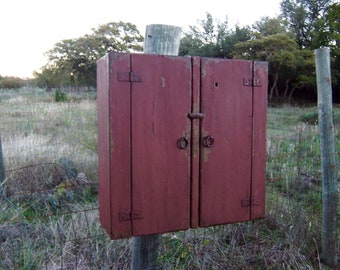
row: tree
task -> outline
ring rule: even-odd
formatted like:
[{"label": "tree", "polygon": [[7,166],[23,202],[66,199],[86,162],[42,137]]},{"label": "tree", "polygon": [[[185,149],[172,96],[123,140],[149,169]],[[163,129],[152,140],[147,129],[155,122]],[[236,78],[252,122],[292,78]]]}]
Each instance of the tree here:
[{"label": "tree", "polygon": [[33,74],[35,78],[35,82],[37,86],[41,88],[45,88],[48,92],[49,91],[53,88],[61,85],[60,77],[61,78],[63,78],[63,76],[57,73],[59,72],[58,68],[51,66],[47,65],[43,67],[41,72],[40,73],[35,71]]},{"label": "tree", "polygon": [[331,47],[336,49],[339,50],[340,48],[340,3],[336,3],[328,7],[325,17],[329,30],[330,36],[329,40],[328,40]]},{"label": "tree", "polygon": [[96,46],[91,37],[86,36],[76,39],[71,39],[63,40],[55,44],[53,49],[47,52],[49,62],[45,69],[51,69],[48,73],[50,75],[54,74],[58,79],[60,85],[70,85],[74,86],[81,85],[95,85],[96,52],[95,50]]},{"label": "tree", "polygon": [[340,101],[340,93],[339,89],[340,81],[340,3],[332,4],[332,0],[282,0],[281,5],[282,15],[273,18],[265,17],[254,23],[252,27],[240,27],[236,25],[234,29],[228,29],[228,23],[227,19],[222,23],[216,22],[208,12],[205,20],[200,20],[198,26],[190,26],[190,30],[181,41],[180,55],[194,55],[210,57],[233,58],[240,58],[252,60],[261,60],[269,62],[269,99],[290,102],[293,98],[311,101],[316,101],[316,89],[315,68],[313,52],[314,48],[321,46],[329,46],[332,50],[332,77],[334,101]]},{"label": "tree", "polygon": [[221,42],[227,34],[228,21],[226,16],[225,21],[221,23],[217,21],[215,21],[210,13],[206,13],[206,20],[200,20],[198,26],[189,26],[189,32],[185,33],[185,37],[181,41],[179,52],[179,55],[193,55],[211,57],[216,57],[219,53],[221,49]]},{"label": "tree", "polygon": [[[282,0],[281,5],[282,17],[286,20],[288,27],[301,50],[312,50],[322,47],[331,47],[331,53],[332,76],[333,92],[333,97],[335,102],[340,102],[340,93],[339,89],[340,81],[340,49],[339,45],[340,35],[340,4],[333,0]],[[304,71],[301,72],[305,75],[300,75],[301,82],[300,85],[305,85],[308,80],[308,84],[309,89],[311,85],[311,76]],[[313,81],[313,85],[315,85],[315,78]]]},{"label": "tree", "polygon": [[96,29],[92,29],[93,33],[87,37],[94,39],[92,40],[96,46],[95,50],[97,58],[102,56],[111,51],[122,52],[135,52],[143,50],[143,45],[144,37],[140,33],[135,25],[131,23],[125,23],[121,21],[117,22],[111,22],[107,24],[101,25]]},{"label": "tree", "polygon": [[[295,90],[298,89],[303,89],[304,86],[309,85],[312,81],[306,72],[307,70],[309,72],[313,66],[311,62],[306,59],[312,59],[312,53],[307,53],[310,51],[301,51],[294,40],[289,35],[277,34],[257,38],[236,44],[234,52],[234,56],[238,58],[266,61],[269,62],[269,78],[270,82],[269,89],[269,100],[273,100],[273,98],[280,98],[286,101],[291,99]],[[297,73],[298,70],[302,73]],[[302,72],[304,68],[306,71]]]},{"label": "tree", "polygon": [[337,3],[330,6],[327,10],[325,17],[327,24],[329,28],[329,36],[328,43],[331,50],[332,79],[333,95],[333,100],[339,102],[340,102],[340,44],[340,3]]},{"label": "tree", "polygon": [[299,47],[300,48],[306,48],[313,49],[317,48],[321,46],[326,46],[325,41],[325,34],[327,31],[327,25],[325,22],[325,15],[328,7],[332,4],[333,0],[283,0],[281,3],[281,10],[283,18],[286,20],[290,31],[292,32]]},{"label": "tree", "polygon": [[236,44],[250,40],[253,36],[253,34],[249,26],[241,27],[240,28],[237,24],[234,31],[232,30],[228,31],[228,33],[221,42],[221,46],[220,53],[217,57],[229,58],[233,58],[234,49]]},{"label": "tree", "polygon": [[278,17],[272,17],[274,18],[269,17],[265,17],[261,18],[261,20],[255,22],[252,27],[254,31],[256,36],[267,36],[279,34],[288,34],[286,22],[280,16]]},{"label": "tree", "polygon": [[96,29],[92,29],[92,33],[79,38],[62,40],[54,45],[53,49],[49,50],[46,54],[48,58],[48,63],[43,67],[41,72],[35,72],[36,81],[39,86],[48,88],[64,86],[96,86],[96,61],[105,54],[110,51],[126,52],[143,51],[142,42],[144,38],[140,34],[135,25],[128,23],[121,22],[111,22],[105,25],[101,25]]},{"label": "tree", "polygon": [[25,80],[22,79],[17,77],[10,76],[6,76],[4,77],[0,76],[0,88],[7,89],[17,89],[25,85]]},{"label": "tree", "polygon": [[249,27],[240,27],[236,25],[235,30],[228,29],[228,22],[227,15],[223,22],[215,21],[210,13],[206,13],[206,20],[199,20],[199,26],[190,26],[190,32],[185,33],[185,37],[181,40],[181,43],[179,55],[193,55],[209,57],[230,58],[232,57],[233,46],[239,42],[245,41],[251,38],[251,32]]}]

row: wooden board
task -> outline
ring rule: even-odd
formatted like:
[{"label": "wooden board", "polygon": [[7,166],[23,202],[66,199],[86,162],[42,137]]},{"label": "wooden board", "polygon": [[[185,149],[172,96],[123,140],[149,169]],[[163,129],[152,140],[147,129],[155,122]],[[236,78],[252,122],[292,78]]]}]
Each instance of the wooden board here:
[{"label": "wooden board", "polygon": [[201,92],[202,98],[202,112],[206,115],[202,121],[201,140],[202,145],[205,137],[212,136],[214,140],[212,147],[201,147],[200,206],[200,227],[250,220],[250,207],[242,207],[241,201],[250,198],[251,194],[251,158],[252,136],[252,87],[244,86],[244,78],[252,80],[252,62],[244,61],[202,58],[201,64],[202,80]]},{"label": "wooden board", "polygon": [[[133,55],[131,60],[134,74],[142,79],[142,83],[132,83],[132,198],[132,211],[137,211],[141,213],[141,218],[133,221],[133,235],[139,235],[186,229],[190,227],[190,155],[191,125],[190,120],[187,116],[191,109],[191,59],[186,57],[177,57],[150,55]],[[190,142],[186,149],[177,148],[177,141],[183,136]]]},{"label": "wooden board", "polygon": [[[130,130],[130,121],[131,117],[130,108],[130,84],[120,80],[119,75],[123,72],[130,72],[130,56],[127,54],[116,54],[108,54],[108,59],[98,65],[100,66],[99,72],[105,72],[109,77],[107,80],[108,84],[104,83],[102,88],[99,82],[98,87],[98,125],[100,130],[99,135],[98,153],[99,163],[99,171],[100,217],[112,239],[118,238],[122,238],[131,236],[131,221],[126,221],[124,217],[124,213],[130,213],[131,205],[131,153]],[[107,114],[108,109],[109,118]],[[109,224],[106,223],[110,220]]]},{"label": "wooden board", "polygon": [[253,141],[252,164],[252,197],[253,203],[251,207],[251,219],[265,218],[265,192],[266,170],[266,120],[267,99],[268,77],[268,63],[264,62],[254,62],[254,78],[260,83],[253,87]]}]

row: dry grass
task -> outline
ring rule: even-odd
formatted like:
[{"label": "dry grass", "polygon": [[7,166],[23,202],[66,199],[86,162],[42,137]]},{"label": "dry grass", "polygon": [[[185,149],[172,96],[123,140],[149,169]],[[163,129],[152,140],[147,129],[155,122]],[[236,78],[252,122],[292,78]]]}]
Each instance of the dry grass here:
[{"label": "dry grass", "polygon": [[[6,194],[0,195],[0,269],[129,269],[131,239],[111,241],[101,227],[98,218],[97,189],[97,150],[96,101],[92,98],[74,96],[69,102],[59,103],[54,102],[53,95],[36,90],[34,94],[28,93],[3,93],[0,97],[0,109],[1,133],[7,177],[4,184]],[[320,215],[321,209],[319,160],[317,128],[299,121],[300,116],[313,112],[315,108],[280,107],[268,109],[267,167],[267,217],[263,220],[180,232],[163,235],[159,259],[160,269],[325,269],[319,262],[320,242]],[[72,177],[64,164],[60,162],[61,157],[71,161],[76,173]],[[340,109],[335,109],[336,121],[340,115]]]}]

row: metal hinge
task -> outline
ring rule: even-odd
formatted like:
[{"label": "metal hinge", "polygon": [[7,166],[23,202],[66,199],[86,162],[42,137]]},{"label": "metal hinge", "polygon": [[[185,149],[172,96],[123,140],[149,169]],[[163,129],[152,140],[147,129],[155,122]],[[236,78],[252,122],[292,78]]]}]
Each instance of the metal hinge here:
[{"label": "metal hinge", "polygon": [[259,78],[244,78],[243,80],[243,84],[244,86],[248,86],[261,87],[262,85],[262,80]]},{"label": "metal hinge", "polygon": [[191,119],[203,119],[205,116],[205,114],[201,113],[188,113],[188,117]]},{"label": "metal hinge", "polygon": [[122,221],[127,221],[141,219],[143,218],[142,211],[138,210],[134,210],[136,211],[121,211],[119,214],[119,220]]},{"label": "metal hinge", "polygon": [[142,80],[138,75],[133,72],[118,72],[118,81],[125,82],[142,82]]},{"label": "metal hinge", "polygon": [[260,204],[258,200],[254,199],[242,199],[241,202],[241,206],[243,207],[258,206]]}]

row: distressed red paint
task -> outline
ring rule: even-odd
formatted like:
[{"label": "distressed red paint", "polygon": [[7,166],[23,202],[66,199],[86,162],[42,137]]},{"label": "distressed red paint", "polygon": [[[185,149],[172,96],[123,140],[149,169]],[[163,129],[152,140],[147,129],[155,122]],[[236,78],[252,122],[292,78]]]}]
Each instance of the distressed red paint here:
[{"label": "distressed red paint", "polygon": [[265,125],[266,119],[267,63],[235,60],[136,54],[111,53],[98,61],[98,73],[99,183],[100,221],[112,239],[180,230],[249,220],[264,217],[265,173]]}]

